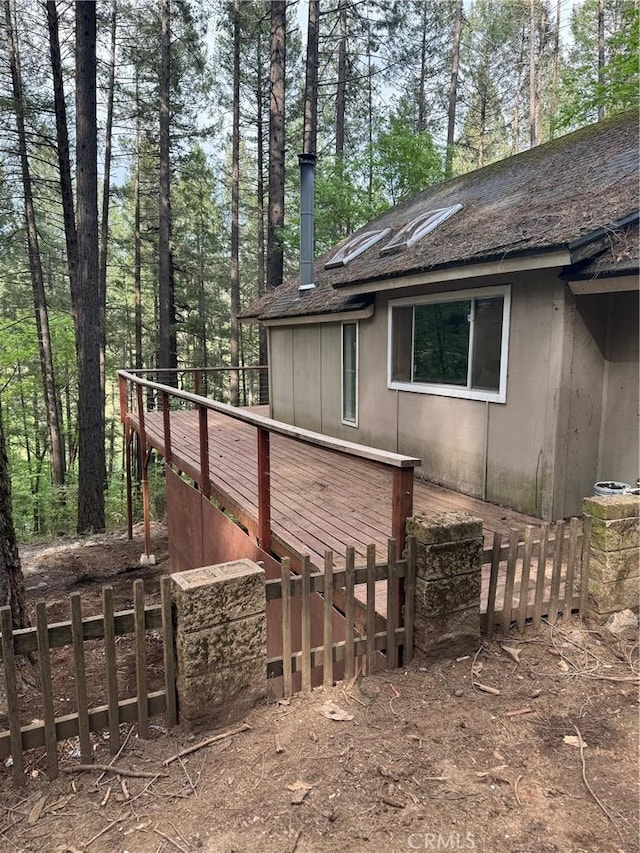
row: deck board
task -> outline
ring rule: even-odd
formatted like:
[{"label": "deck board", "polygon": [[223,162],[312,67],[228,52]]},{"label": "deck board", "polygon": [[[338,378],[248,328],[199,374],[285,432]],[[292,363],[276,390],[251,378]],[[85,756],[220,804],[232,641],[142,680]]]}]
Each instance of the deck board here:
[{"label": "deck board", "polygon": [[[357,565],[365,565],[367,544],[375,544],[379,559],[383,560],[391,530],[392,475],[389,470],[366,460],[342,455],[276,434],[270,434],[271,473],[271,517],[275,552],[281,556],[309,554],[313,564],[320,570],[326,549],[334,550],[335,566],[344,568],[346,546],[354,545]],[[252,426],[210,410],[208,414],[209,470],[213,497],[255,533],[257,522],[257,432]],[[414,485],[414,512],[425,515],[446,511],[465,511],[482,519],[485,545],[490,545],[494,532],[500,532],[506,540],[512,527],[522,528],[528,524],[539,526],[541,520],[444,488],[416,477]],[[200,453],[197,412],[173,410],[170,415],[172,463],[197,481],[200,473]],[[161,456],[165,454],[162,412],[146,412],[145,417],[146,440]],[[386,613],[385,583],[376,589],[376,611]],[[138,416],[130,414],[132,427],[139,432]],[[488,571],[483,580],[485,602]]]}]

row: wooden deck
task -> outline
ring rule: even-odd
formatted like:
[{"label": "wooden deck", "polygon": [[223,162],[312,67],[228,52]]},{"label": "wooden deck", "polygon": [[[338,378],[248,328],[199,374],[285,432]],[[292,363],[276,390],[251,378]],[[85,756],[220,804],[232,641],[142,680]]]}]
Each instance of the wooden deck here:
[{"label": "wooden deck", "polygon": [[[273,551],[280,556],[298,557],[308,553],[313,564],[321,569],[326,549],[333,550],[336,567],[343,567],[347,545],[356,548],[356,565],[365,564],[367,544],[374,543],[380,560],[386,556],[387,541],[391,534],[391,473],[374,463],[340,454],[273,433],[271,437],[271,523],[273,535]],[[209,463],[212,497],[255,535],[257,530],[258,507],[256,431],[252,426],[209,410],[208,415]],[[422,514],[447,511],[466,511],[482,519],[486,545],[490,544],[494,532],[501,532],[507,539],[510,528],[541,524],[540,520],[466,496],[416,478],[414,488],[414,512]],[[170,415],[172,463],[197,482],[200,476],[200,448],[198,414],[192,411],[172,411]],[[147,412],[144,417],[147,442],[165,456],[163,416],[162,412]],[[378,613],[386,611],[384,585],[376,593]],[[139,429],[137,415],[130,414],[132,428]]]}]

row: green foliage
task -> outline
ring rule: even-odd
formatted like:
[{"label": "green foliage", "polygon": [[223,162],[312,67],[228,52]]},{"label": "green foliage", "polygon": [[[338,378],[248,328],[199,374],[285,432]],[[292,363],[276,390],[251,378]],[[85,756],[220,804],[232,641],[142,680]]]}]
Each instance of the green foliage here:
[{"label": "green foliage", "polygon": [[394,205],[426,188],[443,177],[443,164],[441,154],[434,145],[431,135],[426,131],[415,133],[408,121],[392,115],[387,129],[381,132],[374,147],[373,158],[375,180],[380,196]]},{"label": "green foliage", "polygon": [[605,61],[601,82],[598,75],[598,47],[597,0],[587,0],[573,10],[571,21],[573,43],[562,69],[557,129],[564,131],[596,121],[600,110],[607,116],[640,106],[640,78],[639,67],[640,33],[640,9],[636,3],[619,0],[608,0],[605,4]]}]

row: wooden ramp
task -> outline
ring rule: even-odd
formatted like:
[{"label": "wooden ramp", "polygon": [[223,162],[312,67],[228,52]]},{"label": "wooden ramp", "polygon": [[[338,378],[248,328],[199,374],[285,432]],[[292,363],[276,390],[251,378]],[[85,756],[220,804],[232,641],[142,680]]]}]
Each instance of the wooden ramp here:
[{"label": "wooden ramp", "polygon": [[[356,550],[356,565],[365,565],[367,544],[375,544],[379,561],[386,558],[387,541],[391,535],[391,505],[392,475],[389,470],[366,460],[340,454],[274,433],[271,437],[271,524],[273,535],[272,549],[278,556],[289,556],[294,566],[299,566],[301,555],[308,554],[318,570],[323,566],[325,550],[333,550],[336,568],[343,568],[347,545]],[[207,416],[209,468],[212,497],[220,507],[237,519],[254,537],[257,533],[258,501],[257,446],[255,429],[250,425],[209,409]],[[486,546],[490,544],[496,531],[508,538],[511,527],[540,526],[540,520],[466,496],[416,478],[414,485],[414,512],[421,514],[448,511],[466,511],[482,519]],[[194,411],[170,411],[171,463],[197,482],[201,475],[198,413]],[[164,416],[162,412],[145,412],[144,426],[147,443],[164,456]],[[385,583],[376,588],[376,611],[384,615],[386,611]],[[136,413],[129,413],[132,429],[140,431]],[[486,566],[483,601],[489,584],[489,570]]]}]

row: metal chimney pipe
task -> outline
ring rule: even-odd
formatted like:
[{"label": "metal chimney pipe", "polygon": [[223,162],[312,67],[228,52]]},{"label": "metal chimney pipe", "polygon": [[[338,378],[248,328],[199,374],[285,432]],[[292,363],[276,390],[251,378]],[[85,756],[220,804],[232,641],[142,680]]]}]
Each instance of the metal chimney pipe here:
[{"label": "metal chimney pipe", "polygon": [[316,154],[307,153],[298,155],[299,159],[300,179],[300,277],[299,290],[303,291],[314,288],[314,189]]}]

